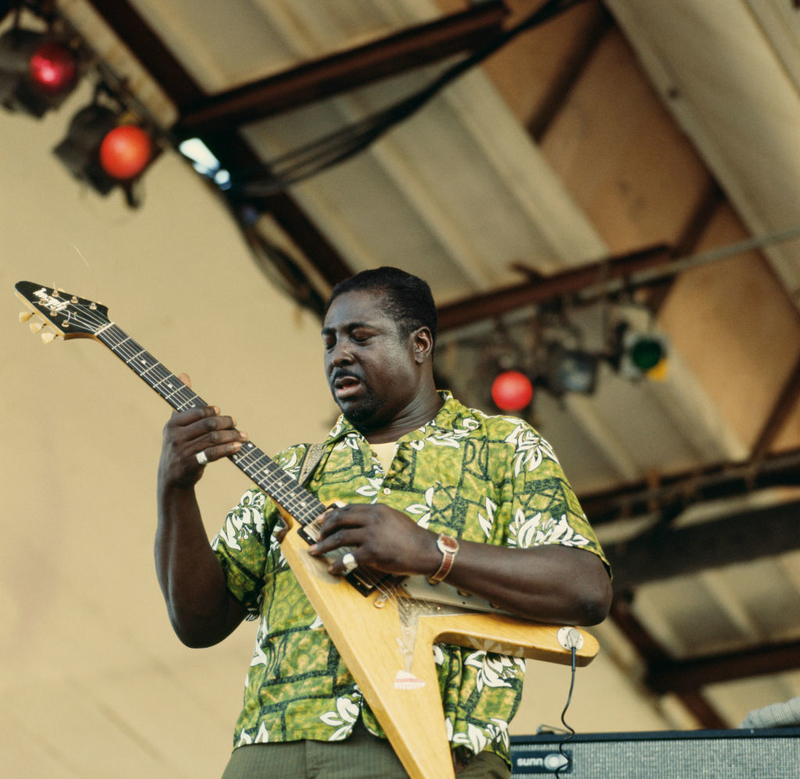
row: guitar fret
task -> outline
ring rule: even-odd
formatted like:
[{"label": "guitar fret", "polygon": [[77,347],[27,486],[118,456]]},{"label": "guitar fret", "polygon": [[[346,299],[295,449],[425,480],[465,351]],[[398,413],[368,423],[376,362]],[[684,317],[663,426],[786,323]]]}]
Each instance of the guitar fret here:
[{"label": "guitar fret", "polygon": [[[145,350],[141,349],[141,350],[128,359],[124,360],[129,364],[130,364],[141,354],[145,353]],[[136,369],[138,373],[138,365]]]},{"label": "guitar fret", "polygon": [[325,508],[323,504],[304,488],[292,477],[253,444],[247,444],[246,448],[232,458],[236,465],[263,489],[280,505],[287,510],[302,524],[307,524],[315,519]]},{"label": "guitar fret", "polygon": [[[229,458],[238,468],[302,524],[308,524],[318,517],[326,508],[323,504],[251,442],[247,442],[243,448]],[[205,401],[182,382],[152,355],[114,324],[104,329],[98,338],[159,395],[178,411],[199,405],[206,405]]]},{"label": "guitar fret", "polygon": [[111,325],[99,339],[113,351],[118,357],[163,398],[178,411],[205,404],[200,397],[184,384],[151,354],[123,332],[117,325]]}]

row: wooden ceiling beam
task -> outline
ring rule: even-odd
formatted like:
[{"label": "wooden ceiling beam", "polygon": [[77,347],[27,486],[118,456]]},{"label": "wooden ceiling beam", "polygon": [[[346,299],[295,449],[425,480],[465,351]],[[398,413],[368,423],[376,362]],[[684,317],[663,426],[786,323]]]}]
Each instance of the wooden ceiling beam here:
[{"label": "wooden ceiling beam", "polygon": [[[725,200],[725,196],[719,186],[713,178],[709,178],[707,185],[690,215],[689,219],[675,242],[674,251],[676,257],[682,257],[689,256],[695,253],[712,220]],[[669,295],[675,281],[675,277],[669,277],[660,285],[653,285],[647,300],[648,307],[656,316]]]},{"label": "wooden ceiling beam", "polygon": [[87,0],[120,39],[156,80],[180,112],[184,106],[195,102],[203,97],[203,91],[179,60],[173,54],[163,40],[149,25],[128,0]]},{"label": "wooden ceiling beam", "polygon": [[533,116],[527,124],[527,129],[535,142],[540,143],[563,107],[606,33],[615,28],[614,19],[604,6],[598,4],[594,11],[594,17],[576,41],[569,55],[562,64]]},{"label": "wooden ceiling beam", "polygon": [[490,0],[472,6],[468,9],[425,24],[410,27],[380,39],[317,59],[249,84],[212,96],[204,97],[182,111],[178,129],[183,135],[212,133],[224,128],[236,127],[339,94],[390,76],[437,61],[458,52],[472,49],[502,31],[501,23],[508,11],[501,0]]},{"label": "wooden ceiling beam", "polygon": [[662,526],[646,531],[637,537],[613,545],[603,544],[614,574],[614,587],[624,589],[681,575],[685,575],[800,549],[800,535],[797,531],[800,501],[792,501],[769,507],[753,509],[723,518],[676,528]]},{"label": "wooden ceiling beam", "polygon": [[758,676],[776,674],[800,668],[800,641],[767,645],[748,650],[693,659],[659,662],[652,664],[646,677],[646,683],[650,688],[659,693],[696,691],[708,685]]},{"label": "wooden ceiling beam", "polygon": [[700,502],[743,495],[762,489],[780,486],[800,486],[800,448],[767,456],[756,462],[727,462],[661,477],[656,485],[644,480],[615,489],[578,495],[582,506],[594,525],[621,519],[635,518],[653,513],[679,502],[686,506]]},{"label": "wooden ceiling beam", "polygon": [[465,326],[486,318],[496,317],[519,308],[577,294],[594,286],[600,286],[616,281],[623,282],[639,272],[667,264],[675,259],[670,248],[663,243],[631,253],[583,265],[566,271],[457,301],[440,308],[438,330],[443,331]]},{"label": "wooden ceiling beam", "polygon": [[798,359],[786,380],[770,413],[767,418],[757,439],[752,448],[751,458],[755,460],[761,460],[767,455],[775,440],[789,417],[793,412],[800,398],[800,357]]},{"label": "wooden ceiling beam", "polygon": [[[648,675],[652,668],[670,667],[670,657],[632,611],[629,600],[622,595],[614,597],[610,617],[636,650],[648,668]],[[703,728],[710,729],[724,729],[730,726],[698,689],[675,691],[677,697]],[[650,687],[646,676],[643,683],[653,692],[657,692]]]}]

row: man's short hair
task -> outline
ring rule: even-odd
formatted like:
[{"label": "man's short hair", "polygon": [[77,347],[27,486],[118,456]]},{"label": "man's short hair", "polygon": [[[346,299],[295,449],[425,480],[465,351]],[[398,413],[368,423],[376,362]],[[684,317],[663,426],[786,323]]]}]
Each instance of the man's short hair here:
[{"label": "man's short hair", "polygon": [[438,319],[435,303],[429,285],[422,279],[395,267],[385,266],[375,269],[366,270],[340,282],[333,288],[326,307],[326,312],[337,297],[345,293],[356,291],[381,292],[385,295],[386,301],[385,311],[396,324],[402,336],[406,337],[421,327],[426,327],[430,330],[434,344],[436,339]]}]

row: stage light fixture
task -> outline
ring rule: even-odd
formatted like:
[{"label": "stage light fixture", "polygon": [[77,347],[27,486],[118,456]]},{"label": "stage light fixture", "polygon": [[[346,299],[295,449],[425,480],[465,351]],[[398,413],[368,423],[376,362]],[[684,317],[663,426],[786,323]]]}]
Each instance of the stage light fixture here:
[{"label": "stage light fixture", "polygon": [[153,160],[154,146],[150,135],[142,128],[124,121],[118,112],[96,101],[77,112],[69,125],[67,137],[54,148],[53,152],[76,178],[88,184],[101,195],[106,195],[118,185],[124,190],[129,206],[139,205],[133,193],[133,184]]},{"label": "stage light fixture", "polygon": [[179,150],[183,156],[192,161],[193,168],[203,176],[212,180],[221,190],[229,190],[231,186],[231,177],[229,171],[221,167],[221,163],[201,139],[197,138],[190,138],[180,143]]},{"label": "stage light fixture", "polygon": [[662,334],[650,331],[643,332],[632,329],[629,324],[624,322],[617,326],[617,344],[612,362],[616,368],[620,376],[629,380],[637,380],[645,377],[658,379],[665,377],[668,357],[668,342],[666,337]]},{"label": "stage light fixture", "polygon": [[491,387],[491,398],[499,410],[509,412],[517,412],[523,410],[530,404],[533,397],[533,385],[529,377],[523,372],[516,370],[504,370],[495,377]]},{"label": "stage light fixture", "polygon": [[596,388],[599,360],[598,356],[579,349],[568,349],[558,342],[554,342],[545,345],[541,370],[537,370],[537,383],[552,394],[559,397],[567,393],[592,394]]},{"label": "stage light fixture", "polygon": [[115,127],[104,136],[101,142],[99,150],[99,156],[101,167],[110,177],[119,181],[128,181],[141,174],[151,159],[153,150],[150,136],[141,128],[135,125],[124,124]]},{"label": "stage light fixture", "polygon": [[78,56],[68,45],[48,33],[36,32],[15,27],[0,36],[0,104],[9,111],[25,113],[40,118],[48,111],[59,107],[76,86],[79,77],[80,63]]}]

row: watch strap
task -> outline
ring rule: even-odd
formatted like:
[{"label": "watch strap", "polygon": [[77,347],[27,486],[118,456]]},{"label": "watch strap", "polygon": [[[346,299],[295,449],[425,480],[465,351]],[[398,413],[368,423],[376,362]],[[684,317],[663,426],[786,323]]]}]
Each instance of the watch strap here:
[{"label": "watch strap", "polygon": [[441,564],[437,571],[428,579],[432,583],[437,583],[443,581],[450,572],[459,549],[459,544],[456,538],[442,533],[440,533],[436,540],[437,548],[441,551],[443,556]]}]

